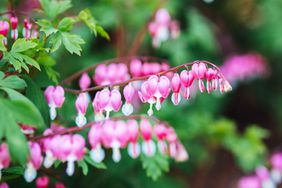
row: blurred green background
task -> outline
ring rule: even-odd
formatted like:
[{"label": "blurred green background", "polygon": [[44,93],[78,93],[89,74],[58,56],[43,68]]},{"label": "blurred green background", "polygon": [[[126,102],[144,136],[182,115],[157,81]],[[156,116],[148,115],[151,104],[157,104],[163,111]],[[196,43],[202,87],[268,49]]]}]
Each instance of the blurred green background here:
[{"label": "blurred green background", "polygon": [[[234,54],[257,52],[264,56],[270,68],[271,74],[265,78],[260,78],[238,83],[232,92],[223,96],[206,94],[200,95],[188,102],[183,102],[180,106],[176,107],[169,102],[165,103],[163,109],[155,115],[159,118],[168,122],[174,127],[190,156],[189,162],[177,163],[166,159],[162,160],[156,158],[154,162],[149,162],[151,169],[143,170],[141,160],[130,160],[125,150],[122,160],[117,164],[113,163],[109,154],[106,161],[107,170],[98,170],[91,167],[87,176],[83,176],[81,169],[77,168],[75,176],[70,178],[66,176],[64,172],[65,166],[47,171],[53,181],[58,178],[68,187],[91,187],[140,188],[151,187],[174,188],[190,187],[197,188],[216,188],[235,187],[239,177],[251,171],[260,164],[265,164],[268,155],[277,149],[281,149],[282,121],[282,82],[281,78],[282,70],[282,23],[282,0],[216,0],[209,2],[202,0],[168,0],[161,3],[170,13],[172,18],[180,21],[181,33],[179,37],[163,43],[160,48],[154,49],[151,44],[151,38],[147,32],[138,51],[133,55],[142,55],[155,56],[169,60],[172,67],[190,61],[200,59],[208,60],[218,65],[222,64],[225,58]],[[54,55],[58,63],[55,68],[60,74],[60,81],[74,72],[103,60],[128,55],[137,34],[160,4],[158,0],[73,0],[73,8],[67,13],[74,14],[85,8],[89,8],[94,16],[110,35],[112,40],[108,41],[100,37],[96,38],[83,26],[78,25],[75,29],[87,42],[83,47],[82,57],[71,55],[62,49]],[[18,0],[13,2],[16,9],[29,13],[31,9],[37,6],[36,0]],[[75,109],[70,102],[59,112],[67,119],[75,116]],[[31,187],[35,184],[26,184],[22,178],[7,181],[11,187]],[[43,87],[51,83],[45,74],[41,74],[33,78]],[[155,182],[145,173],[157,175],[165,171]],[[5,10],[8,2],[0,1],[1,12]],[[76,100],[71,96],[67,96],[69,101]],[[147,105],[140,112],[146,112]],[[45,171],[38,174],[46,174]]]}]

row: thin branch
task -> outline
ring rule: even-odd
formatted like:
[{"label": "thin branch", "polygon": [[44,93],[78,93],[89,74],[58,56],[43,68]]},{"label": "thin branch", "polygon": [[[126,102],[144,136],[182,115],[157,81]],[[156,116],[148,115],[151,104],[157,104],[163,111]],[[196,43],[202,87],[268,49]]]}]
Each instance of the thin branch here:
[{"label": "thin branch", "polygon": [[163,62],[167,62],[167,60],[158,58],[157,57],[145,56],[134,56],[130,57],[124,57],[116,58],[100,62],[100,63],[92,65],[75,73],[61,81],[60,85],[70,84],[72,81],[76,79],[84,73],[87,72],[89,72],[95,69],[98,65],[103,64],[107,65],[113,63],[119,63],[132,60],[133,59],[138,59],[144,62],[151,61]]},{"label": "thin branch", "polygon": [[37,137],[30,138],[31,141],[38,141],[47,138],[53,137],[57,135],[63,135],[72,133],[79,132],[86,129],[90,128],[95,124],[100,122],[104,122],[108,120],[113,120],[113,121],[129,119],[143,119],[141,118],[149,119],[155,122],[156,123],[162,123],[168,126],[168,123],[164,122],[153,116],[142,115],[140,114],[135,114],[137,115],[123,116],[114,116],[109,119],[107,119],[100,121],[96,121],[90,122],[83,126],[84,127],[73,126],[69,128],[62,130],[56,132],[52,134],[36,136]]},{"label": "thin branch", "polygon": [[[116,86],[123,86],[131,82],[144,80],[148,79],[151,75],[147,75],[147,76],[136,77],[128,80],[126,81],[120,82],[113,84],[103,85],[99,86],[91,87],[87,89],[83,90],[76,89],[64,88],[65,92],[67,92],[75,94],[100,90],[104,88],[112,88]],[[210,62],[206,61],[200,61],[198,60],[196,61],[180,65],[172,68],[168,70],[157,73],[156,75],[161,76],[166,74],[170,72],[176,72],[178,69],[187,67],[188,66],[192,66],[194,63],[199,62],[203,62],[210,65],[216,69],[223,79],[225,79],[223,74],[221,73],[219,68],[217,66]]]}]

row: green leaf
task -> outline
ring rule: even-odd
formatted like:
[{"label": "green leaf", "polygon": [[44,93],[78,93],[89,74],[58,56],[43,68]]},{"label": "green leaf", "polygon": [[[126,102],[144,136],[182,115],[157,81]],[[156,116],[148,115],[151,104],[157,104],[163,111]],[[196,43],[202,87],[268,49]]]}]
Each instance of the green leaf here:
[{"label": "green leaf", "polygon": [[108,40],[110,39],[109,35],[108,34],[102,27],[97,24],[97,22],[92,15],[90,10],[88,9],[84,9],[86,10],[83,10],[79,13],[78,18],[85,23],[86,27],[87,25],[88,27],[95,35],[100,34],[100,35]]},{"label": "green leaf", "polygon": [[59,166],[62,162],[60,160],[56,160],[54,163],[54,167],[56,168],[60,167]]},{"label": "green leaf", "polygon": [[1,40],[0,45],[0,51],[4,52],[7,51],[6,47],[3,42],[2,42],[5,37],[4,36],[0,34],[0,42]]},{"label": "green leaf", "polygon": [[60,14],[64,12],[70,8],[71,8],[71,1],[69,0],[59,0],[61,1],[55,0],[40,0],[41,6],[43,9],[46,15],[53,19],[57,17]]},{"label": "green leaf", "polygon": [[100,169],[106,169],[107,168],[105,164],[101,162],[102,163],[98,163],[94,161],[87,155],[85,155],[84,158],[85,161],[94,167]]},{"label": "green leaf", "polygon": [[168,157],[159,153],[158,153],[151,157],[150,157],[143,155],[141,157],[142,165],[143,167],[146,171],[147,176],[152,178],[154,181],[158,179],[162,174],[162,171],[166,172],[169,170],[169,166]]},{"label": "green leaf", "polygon": [[78,160],[78,164],[82,169],[82,171],[85,176],[88,174],[88,166],[84,160],[80,160],[79,162]]},{"label": "green leaf", "polygon": [[36,22],[40,27],[40,31],[44,32],[45,33],[47,37],[52,34],[57,32],[59,30],[55,28],[54,27],[50,21],[45,19],[42,19]]},{"label": "green leaf", "polygon": [[27,85],[26,93],[26,97],[30,99],[39,110],[41,114],[44,119],[45,124],[48,125],[50,124],[49,111],[49,109],[43,93],[43,92],[30,77],[26,76],[24,76],[24,80],[26,81]]},{"label": "green leaf", "polygon": [[11,49],[12,52],[23,52],[33,48],[37,46],[37,44],[36,43],[29,40],[23,39],[25,38],[19,38],[21,39],[17,39],[14,43]]},{"label": "green leaf", "polygon": [[63,43],[66,49],[72,54],[74,53],[80,56],[81,54],[82,49],[80,45],[85,43],[83,39],[78,35],[67,33],[69,32],[62,32],[62,37]]},{"label": "green leaf", "polygon": [[110,36],[109,35],[103,28],[104,27],[102,27],[98,25],[97,24],[96,30],[99,35],[107,39],[108,40],[110,40]]},{"label": "green leaf", "polygon": [[72,28],[74,23],[75,23],[75,19],[68,17],[63,18],[60,22],[59,21],[58,28],[61,32],[62,31],[68,32],[71,31]]},{"label": "green leaf", "polygon": [[20,166],[15,166],[17,167],[13,167],[7,168],[2,170],[2,172],[6,174],[6,173],[9,174],[13,174],[22,175],[24,172],[24,168]]},{"label": "green leaf", "polygon": [[39,70],[40,70],[40,66],[39,65],[35,60],[28,56],[23,54],[14,52],[10,52],[10,54],[13,58],[18,60],[21,64],[22,67],[22,64],[27,64],[33,66]]},{"label": "green leaf", "polygon": [[39,131],[41,131],[46,127],[43,119],[38,109],[37,108],[30,100],[20,93],[12,89],[6,88],[0,88],[6,92],[13,103],[7,104],[8,105],[13,109],[13,118],[18,122],[24,123],[39,129]]},{"label": "green leaf", "polygon": [[0,98],[0,126],[5,126],[5,135],[11,157],[13,162],[18,162],[22,165],[25,165],[29,152],[26,138],[21,131],[21,130],[16,121],[15,112],[14,110],[16,110],[13,106],[14,101],[10,101],[2,98]]},{"label": "green leaf", "polygon": [[22,89],[26,87],[26,84],[24,80],[15,75],[10,75],[12,76],[9,76],[4,79],[0,80],[0,85],[1,87],[5,87],[15,89]]},{"label": "green leaf", "polygon": [[50,43],[52,45],[51,50],[51,52],[56,52],[54,51],[58,50],[62,43],[62,37],[61,32],[58,32],[56,33],[51,36]]}]

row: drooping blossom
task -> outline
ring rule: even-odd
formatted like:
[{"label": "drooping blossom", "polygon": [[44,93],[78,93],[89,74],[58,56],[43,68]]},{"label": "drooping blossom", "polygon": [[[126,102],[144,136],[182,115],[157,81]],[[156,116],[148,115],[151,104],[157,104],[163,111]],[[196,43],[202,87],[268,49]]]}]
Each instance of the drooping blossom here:
[{"label": "drooping blossom", "polygon": [[13,40],[16,40],[18,37],[18,29],[17,31],[18,23],[18,18],[14,16],[13,15],[10,19],[11,27],[12,28],[11,32],[11,36]]},{"label": "drooping blossom", "polygon": [[185,161],[189,159],[189,156],[187,151],[183,145],[182,142],[181,144],[179,140],[176,145],[176,153],[174,158],[176,162],[181,162]]},{"label": "drooping blossom", "polygon": [[158,124],[154,126],[154,132],[156,136],[158,141],[157,143],[159,151],[159,152],[165,154],[163,153],[168,153],[167,148],[168,150],[167,145],[165,141],[167,132],[167,127],[165,125],[161,124]]},{"label": "drooping blossom", "polygon": [[23,32],[22,32],[24,37],[27,39],[30,39],[31,37],[31,35],[32,23],[31,23],[26,19],[24,19],[24,23]]},{"label": "drooping blossom", "polygon": [[1,145],[0,143],[0,181],[2,176],[1,174],[3,173],[1,173],[2,169],[7,168],[10,164],[10,159],[11,161],[10,157],[7,144],[6,143],[2,143]]},{"label": "drooping blossom", "polygon": [[24,177],[27,182],[31,182],[35,179],[37,175],[37,171],[40,167],[42,163],[43,159],[41,149],[39,144],[35,142],[29,142],[30,155],[28,160],[26,168],[24,172]]},{"label": "drooping blossom", "polygon": [[133,110],[133,107],[132,102],[135,92],[135,90],[131,83],[130,83],[124,87],[123,94],[125,99],[125,103],[122,108],[122,110],[123,114],[127,116],[131,114],[132,114]]},{"label": "drooping blossom", "polygon": [[129,140],[128,148],[128,152],[129,156],[133,158],[137,158],[140,154],[140,146],[138,142],[139,130],[137,121],[132,119],[127,122],[128,142]]},{"label": "drooping blossom", "polygon": [[194,76],[191,70],[190,71],[186,70],[182,70],[184,71],[181,71],[180,76],[181,82],[184,87],[184,97],[186,100],[190,99],[190,88],[192,85],[195,77]]},{"label": "drooping blossom", "polygon": [[152,156],[154,155],[156,151],[156,147],[155,144],[152,139],[153,129],[149,121],[148,120],[143,118],[140,122],[140,127],[141,135],[144,140],[142,143],[142,150],[144,154],[148,156]]},{"label": "drooping blossom", "polygon": [[48,188],[49,182],[49,178],[46,176],[41,176],[43,177],[38,177],[36,180],[36,188]]},{"label": "drooping blossom", "polygon": [[84,90],[90,87],[91,83],[91,79],[88,75],[87,73],[83,73],[80,79],[79,80],[79,85],[80,89]]},{"label": "drooping blossom", "polygon": [[119,111],[120,108],[122,104],[121,97],[121,95],[118,89],[109,90],[108,88],[105,88],[101,91],[96,93],[92,104],[94,109],[95,116],[95,120],[99,121],[99,120],[103,119],[103,112],[106,112],[106,114],[105,118],[108,119],[111,111],[115,111],[115,112]]},{"label": "drooping blossom", "polygon": [[153,113],[153,108],[152,110],[153,104],[157,103],[156,104],[156,109],[159,110],[161,109],[161,102],[166,98],[167,98],[170,92],[170,83],[169,79],[165,76],[157,77],[159,76],[153,75],[151,76],[150,76],[148,80],[143,83],[141,87],[141,91],[138,92],[139,97],[144,104],[146,102],[150,104],[150,107],[148,111],[148,115],[151,116]]},{"label": "drooping blossom", "polygon": [[102,147],[102,142],[103,130],[102,125],[100,122],[92,126],[88,134],[88,139],[91,146],[90,155],[90,156],[94,162],[100,163],[105,157],[105,153]]},{"label": "drooping blossom", "polygon": [[50,108],[50,116],[51,120],[53,120],[57,117],[56,108],[61,108],[63,104],[65,99],[64,94],[64,89],[60,86],[55,86],[57,87],[52,86],[48,86],[45,91],[44,94],[47,101],[48,105]]},{"label": "drooping blossom", "polygon": [[85,125],[87,122],[87,120],[85,116],[88,106],[89,102],[89,98],[87,94],[88,93],[80,93],[78,97],[75,104],[76,108],[78,114],[75,120],[77,126],[81,127]]},{"label": "drooping blossom", "polygon": [[149,31],[150,34],[153,40],[153,47],[159,47],[162,42],[166,41],[170,38],[177,38],[179,35],[180,31],[178,22],[174,20],[171,20],[171,18],[167,10],[163,8],[161,8],[156,12],[154,21],[150,22],[148,27]]},{"label": "drooping blossom", "polygon": [[172,156],[170,157],[175,158],[177,155],[177,147],[178,141],[177,136],[173,128],[171,127],[170,126],[167,130],[166,137],[167,142],[168,140],[168,152],[169,156]]},{"label": "drooping blossom", "polygon": [[67,162],[67,165],[66,172],[68,176],[72,176],[74,172],[75,168],[75,162],[83,159],[85,152],[85,142],[84,138],[80,135],[79,134],[75,134],[73,135],[64,135],[60,137],[61,144],[58,147],[59,151],[58,155],[58,159],[64,162]]},{"label": "drooping blossom", "polygon": [[237,83],[239,81],[243,81],[248,80],[259,77],[264,77],[270,72],[263,56],[257,53],[248,53],[246,54],[236,55],[229,57],[226,59],[221,67],[221,72],[225,75],[226,79],[232,83],[233,84]]},{"label": "drooping blossom", "polygon": [[102,140],[105,147],[113,149],[112,150],[112,157],[114,162],[118,162],[122,159],[121,158],[120,148],[124,148],[126,145],[128,140],[127,129],[125,122],[121,121],[113,121],[109,120],[105,122],[103,128],[103,135]]},{"label": "drooping blossom", "polygon": [[175,73],[173,77],[172,78],[171,82],[171,86],[173,94],[172,93],[171,99],[174,105],[178,105],[181,99],[180,93],[181,85],[181,81],[180,77],[178,73]]},{"label": "drooping blossom", "polygon": [[0,21],[0,35],[3,35],[4,37],[3,41],[2,41],[4,45],[7,45],[7,38],[6,38],[9,31],[9,23],[6,21]]},{"label": "drooping blossom", "polygon": [[199,88],[200,92],[204,92],[205,88],[203,80],[205,78],[207,70],[207,67],[205,63],[201,62],[199,63],[194,63],[192,66],[192,73],[196,79],[198,79]]}]

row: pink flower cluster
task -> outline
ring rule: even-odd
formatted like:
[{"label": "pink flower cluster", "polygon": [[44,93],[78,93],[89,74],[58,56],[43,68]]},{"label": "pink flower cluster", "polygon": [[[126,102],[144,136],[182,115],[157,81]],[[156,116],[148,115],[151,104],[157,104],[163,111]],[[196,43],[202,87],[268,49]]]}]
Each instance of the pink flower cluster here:
[{"label": "pink flower cluster", "polygon": [[[18,18],[13,16],[11,18],[10,16],[9,22],[7,21],[0,21],[0,35],[2,35],[5,37],[3,41],[4,44],[7,45],[7,38],[11,25],[11,37],[14,41],[15,40],[18,38]],[[37,38],[38,36],[38,32],[36,28],[31,28],[34,26],[26,19],[24,19],[23,28],[22,34],[24,38],[28,39],[33,38]]]},{"label": "pink flower cluster", "polygon": [[141,60],[137,59],[132,59],[130,63],[130,72],[132,76],[133,77],[137,77],[151,75],[156,74],[163,71],[167,71],[170,68],[168,64],[167,63],[147,62],[142,62]]},{"label": "pink flower cluster", "polygon": [[238,188],[274,188],[278,186],[278,185],[282,183],[282,154],[281,152],[277,152],[272,155],[270,159],[271,169],[267,169],[266,167],[262,166],[258,167],[255,172],[255,175],[245,176],[240,179],[238,183]]},{"label": "pink flower cluster", "polygon": [[[125,103],[122,108],[122,112],[126,115],[130,115],[133,111],[133,105],[132,105],[134,94],[138,93],[140,100],[144,103],[149,103],[150,107],[148,111],[148,115],[153,115],[153,106],[155,103],[157,111],[161,109],[161,104],[169,95],[172,91],[171,99],[174,105],[180,104],[181,96],[181,91],[186,100],[190,99],[190,88],[196,79],[198,82],[198,87],[201,93],[207,90],[208,94],[215,90],[219,89],[221,93],[232,90],[230,84],[223,78],[221,73],[215,68],[209,68],[207,64],[200,61],[193,63],[191,70],[182,70],[180,74],[175,73],[171,79],[165,75],[161,76],[151,75],[146,81],[142,82],[141,88],[138,88],[132,84],[134,82],[129,82],[129,84],[124,87],[123,94],[125,99]],[[112,111],[117,112],[119,111],[122,105],[122,96],[118,86],[112,89],[106,88],[97,92],[93,100],[92,104],[94,111],[96,122],[104,119],[108,119]],[[50,114],[52,121],[56,116],[56,108],[60,108],[65,100],[63,87],[59,86],[49,86],[45,91],[45,96],[50,108]],[[85,115],[91,98],[85,93],[80,93],[75,104],[78,114],[76,118],[76,123],[79,127],[84,126],[87,122]],[[83,75],[81,79],[85,80],[86,84],[80,80],[81,86],[89,85],[89,79],[87,79],[87,75]],[[203,83],[205,79],[206,83]]]},{"label": "pink flower cluster", "polygon": [[[38,177],[36,180],[36,188],[48,188],[50,184],[50,181],[48,177],[46,176],[41,176],[42,177]],[[64,184],[60,182],[56,182],[54,186],[56,188],[65,188],[65,185]]]},{"label": "pink flower cluster", "polygon": [[[157,152],[156,148],[155,139],[157,143],[158,151],[162,154],[167,154],[178,161],[188,160],[188,155],[185,149],[178,139],[176,134],[173,128],[165,126],[164,124],[157,124],[154,126],[152,126],[148,119],[142,118],[139,126],[137,121],[133,119],[129,120],[126,122],[121,120],[117,121],[108,120],[103,123],[97,123],[91,127],[88,136],[89,142],[91,146],[90,157],[96,162],[101,162],[105,157],[105,153],[103,148],[112,148],[112,157],[115,162],[119,162],[121,159],[120,149],[127,147],[128,153],[131,158],[136,158],[140,155],[141,151],[148,156],[153,156]],[[139,141],[140,139],[144,140],[140,144]]]},{"label": "pink flower cluster", "polygon": [[178,37],[180,33],[180,29],[178,21],[174,20],[171,20],[171,18],[167,10],[163,8],[157,11],[155,16],[155,20],[149,24],[149,32],[151,36],[153,39],[153,45],[155,48],[159,47],[162,42],[166,41],[170,38],[176,38]]},{"label": "pink flower cluster", "polygon": [[[74,172],[75,168],[75,162],[83,159],[85,152],[85,142],[84,138],[80,135],[79,134],[75,134],[73,135],[57,135],[53,137],[49,137],[42,140],[43,151],[45,152],[45,158],[43,164],[45,168],[49,168],[53,165],[56,160],[59,160],[63,162],[67,162],[67,166],[66,173],[70,176],[72,176]],[[57,126],[54,126],[49,129],[45,130],[44,134],[42,135],[47,135],[52,134],[59,130],[62,130],[62,128]]]},{"label": "pink flower cluster", "polygon": [[[171,99],[174,105],[178,105],[181,99],[180,94],[182,87],[183,91],[183,96],[187,101],[190,97],[190,92],[189,90],[193,83],[195,79],[198,80],[198,85],[200,92],[205,92],[205,88],[209,94],[214,90],[217,90],[219,87],[220,92],[226,92],[232,89],[229,83],[222,76],[216,69],[212,68],[208,68],[204,62],[193,63],[191,70],[183,70],[180,74],[176,73],[173,76],[171,80],[165,76],[161,76],[159,77],[155,75],[149,77],[149,79],[142,84],[141,89],[138,93],[140,98],[143,103],[149,103],[150,107],[148,111],[148,115],[151,116],[153,113],[153,104],[156,104],[156,109],[159,110],[161,109],[161,103],[169,96],[171,89],[173,93]],[[206,80],[206,85],[205,87],[204,80]]]},{"label": "pink flower cluster", "polygon": [[240,55],[235,55],[230,57],[225,60],[223,65],[221,66],[221,70],[224,75],[226,75],[226,79],[230,81],[232,83],[239,81],[251,79],[257,77],[261,77],[265,76],[268,72],[268,68],[266,63],[264,59],[261,54],[255,53],[250,53],[246,54]]},{"label": "pink flower cluster", "polygon": [[129,79],[130,77],[127,66],[125,64],[121,63],[117,64],[113,63],[108,65],[102,64],[98,65],[95,71],[95,73],[93,77],[93,79],[97,85],[105,85],[117,83],[125,81]]},{"label": "pink flower cluster", "polygon": [[[93,76],[93,80],[96,85],[102,85],[115,84],[121,82],[127,81],[131,78],[150,75],[156,74],[160,72],[165,71],[169,69],[169,65],[167,63],[149,62],[144,61],[143,63],[139,58],[135,58],[130,61],[129,67],[129,71],[127,65],[123,63],[113,63],[108,65],[102,64],[98,65]],[[87,73],[83,73],[79,81],[79,84],[80,88],[84,90],[90,87],[91,83],[91,80]]]}]

